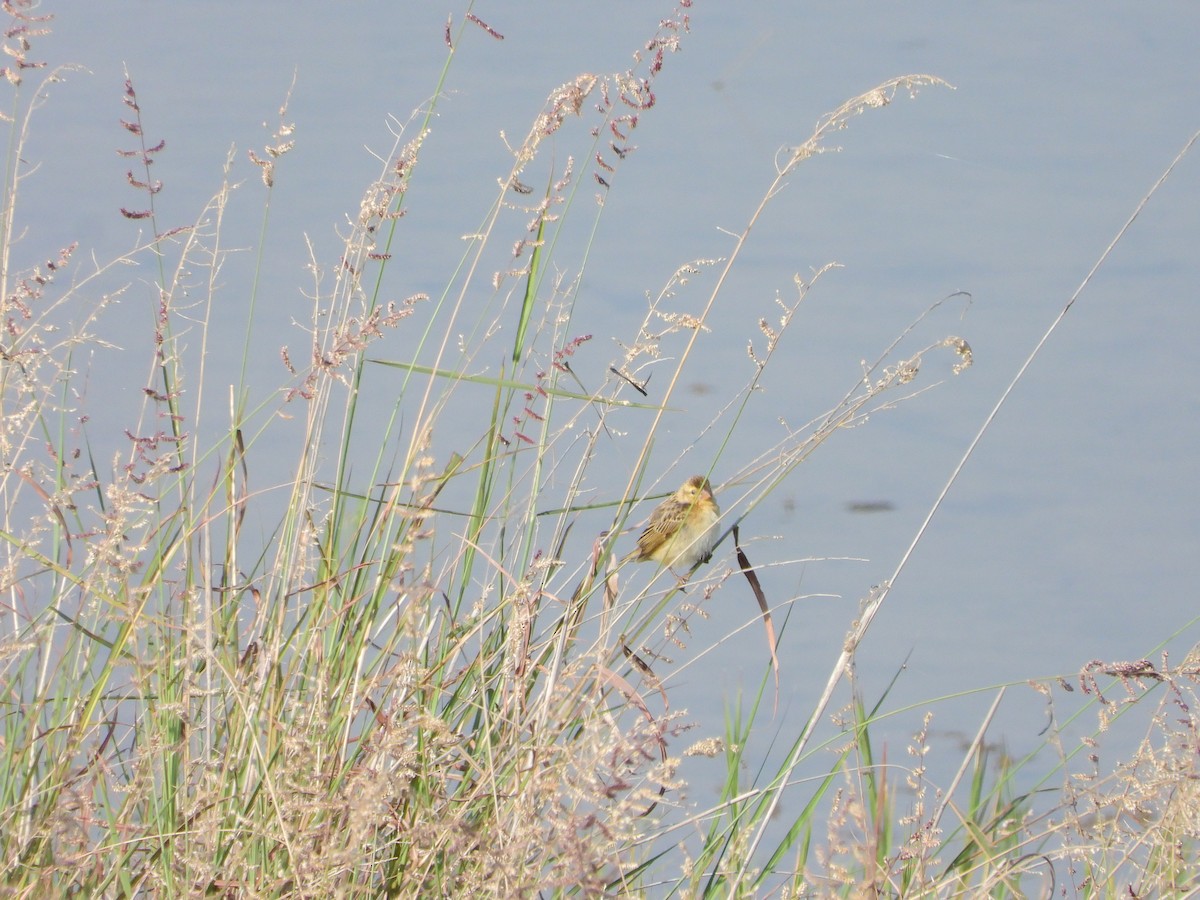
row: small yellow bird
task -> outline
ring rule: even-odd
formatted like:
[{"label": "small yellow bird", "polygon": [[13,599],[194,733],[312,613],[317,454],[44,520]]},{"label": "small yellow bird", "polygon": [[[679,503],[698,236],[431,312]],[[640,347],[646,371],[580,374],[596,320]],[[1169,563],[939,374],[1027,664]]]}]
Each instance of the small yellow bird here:
[{"label": "small yellow bird", "polygon": [[699,562],[708,562],[717,539],[720,512],[708,479],[700,475],[691,477],[671,496],[659,504],[651,514],[648,525],[637,540],[637,548],[625,557],[624,561],[633,559],[639,562],[654,561],[675,571],[676,565],[687,573]]}]

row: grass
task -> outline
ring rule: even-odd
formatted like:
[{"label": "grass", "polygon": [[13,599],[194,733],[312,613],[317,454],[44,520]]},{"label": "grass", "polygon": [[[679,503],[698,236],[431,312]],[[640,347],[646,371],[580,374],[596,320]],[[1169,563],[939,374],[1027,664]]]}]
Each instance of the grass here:
[{"label": "grass", "polygon": [[[825,411],[749,460],[728,450],[759,383],[827,268],[794,284],[750,350],[751,376],[718,399],[704,433],[719,448],[705,475],[719,472],[726,559],[692,573],[686,590],[669,571],[632,578],[617,548],[650,507],[691,471],[655,471],[652,452],[748,238],[790,174],[863,114],[943,81],[905,75],[846,102],[789,153],[724,260],[685,263],[648,305],[636,334],[622,335],[605,384],[584,387],[571,362],[597,339],[572,327],[592,240],[572,259],[567,236],[596,234],[642,119],[655,114],[657,79],[689,32],[683,3],[661,25],[628,72],[578,77],[549,92],[442,291],[391,300],[392,255],[405,239],[405,204],[438,100],[404,126],[361,201],[337,261],[316,259],[308,346],[279,348],[288,378],[267,392],[251,383],[249,357],[268,339],[255,329],[263,290],[261,249],[248,285],[247,327],[232,337],[213,325],[232,175],[190,227],[160,222],[153,162],[163,151],[131,78],[125,82],[124,152],[140,203],[123,212],[151,235],[127,255],[86,269],[73,245],[26,269],[14,262],[31,113],[45,104],[54,74],[35,84],[37,39],[52,23],[11,7],[11,119],[1,227],[5,336],[0,347],[3,634],[0,817],[4,896],[920,896],[1023,896],[1038,887],[1092,897],[1184,893],[1197,885],[1195,663],[1098,665],[1079,680],[1096,750],[1082,773],[1056,719],[1038,752],[1014,761],[987,737],[1002,687],[946,787],[930,783],[926,768],[930,707],[900,766],[873,737],[891,716],[887,694],[868,702],[854,680],[853,655],[888,587],[870,592],[822,697],[796,738],[771,737],[779,670],[765,660],[760,687],[728,713],[724,735],[689,736],[694,723],[671,703],[691,624],[752,566],[735,528],[834,433],[880,413],[900,415],[932,358],[944,354],[956,374],[971,363],[970,344],[955,334],[912,350],[905,332]],[[141,419],[129,428],[82,404],[79,367],[114,299],[140,294],[154,311],[146,363]],[[295,140],[285,105],[270,145],[250,155],[264,183],[260,249],[270,228],[272,193]],[[689,801],[681,771],[691,756],[724,759],[725,781],[711,806]],[[239,379],[224,397],[208,394],[210,347],[244,337]],[[599,492],[589,473],[617,436],[638,448],[623,484]],[[1104,770],[1098,753],[1105,734],[1149,710],[1139,751]],[[471,15],[447,28],[448,59],[431,92],[439,98],[464,29],[492,29]],[[791,607],[760,596],[771,658]],[[589,166],[543,158],[550,134],[577,147]],[[1058,682],[1033,682],[1054,712],[1064,702]],[[120,280],[131,265],[151,273],[150,283]],[[838,687],[851,698],[832,718],[827,709]],[[260,468],[281,484],[256,489]],[[712,285],[697,301],[693,279]]]}]

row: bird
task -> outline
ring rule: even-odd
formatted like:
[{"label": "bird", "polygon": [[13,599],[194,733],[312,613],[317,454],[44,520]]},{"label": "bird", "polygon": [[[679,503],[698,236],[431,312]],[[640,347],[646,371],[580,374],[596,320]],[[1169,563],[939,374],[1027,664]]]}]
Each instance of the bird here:
[{"label": "bird", "polygon": [[694,475],[686,480],[681,487],[656,507],[651,514],[648,525],[638,538],[637,547],[622,560],[655,561],[675,572],[676,566],[687,572],[699,563],[709,561],[717,539],[720,512],[711,486],[706,476]]}]

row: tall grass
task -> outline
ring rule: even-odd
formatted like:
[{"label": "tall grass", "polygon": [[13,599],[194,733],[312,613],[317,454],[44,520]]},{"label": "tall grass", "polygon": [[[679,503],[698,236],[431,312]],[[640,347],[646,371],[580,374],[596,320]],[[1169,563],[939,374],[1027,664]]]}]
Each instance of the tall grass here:
[{"label": "tall grass", "polygon": [[[1042,755],[1011,761],[989,742],[986,717],[947,790],[925,779],[926,732],[913,735],[914,762],[899,767],[873,740],[887,697],[868,703],[852,683],[855,636],[830,685],[851,678],[851,701],[829,728],[823,704],[767,767],[778,673],[768,661],[789,604],[765,608],[762,686],[729,713],[725,735],[695,738],[670,700],[691,621],[753,566],[734,529],[832,434],[911,397],[928,359],[943,352],[958,371],[971,363],[970,345],[956,334],[910,350],[904,334],[820,414],[750,459],[731,450],[738,427],[820,275],[795,282],[750,350],[750,377],[718,398],[705,432],[721,450],[697,467],[718,481],[725,538],[716,560],[683,583],[667,570],[631,579],[617,548],[650,507],[692,472],[681,463],[659,472],[653,450],[693,357],[757,220],[794,170],[861,114],[941,81],[928,76],[899,77],[845,103],[786,155],[725,260],[688,263],[650,300],[636,333],[621,336],[605,383],[585,385],[571,363],[596,340],[572,326],[592,239],[572,258],[567,236],[595,234],[643,119],[656,113],[656,80],[688,34],[687,3],[678,5],[624,73],[580,76],[550,91],[440,293],[394,297],[392,255],[405,240],[405,204],[439,100],[406,123],[358,205],[338,260],[317,259],[308,347],[278,347],[287,380],[267,391],[252,382],[249,355],[261,352],[262,253],[247,285],[248,321],[238,336],[215,332],[213,306],[227,252],[222,239],[236,162],[227,162],[224,185],[190,227],[160,222],[153,162],[164,151],[131,78],[125,84],[124,150],[141,201],[124,212],[150,235],[125,257],[86,268],[72,245],[32,267],[15,261],[28,127],[56,77],[31,85],[37,38],[51,23],[10,7],[10,143],[5,160],[0,374],[4,695],[0,736],[0,838],[5,896],[520,896],[562,894],[1017,896],[1047,875],[1085,895],[1114,895],[1119,875],[1143,891],[1181,889],[1195,880],[1194,667],[1109,668],[1130,693],[1118,705],[1094,677],[1081,682],[1106,716],[1139,706],[1144,684],[1157,684],[1160,704],[1140,753],[1108,776],[1032,789],[1022,771],[1064,778],[1071,754],[1052,727]],[[142,299],[154,319],[149,346],[128,348],[147,365],[140,419],[130,428],[81,401],[79,361],[116,296]],[[264,185],[260,247],[269,231],[272,195],[295,139],[285,106],[270,145],[249,155]],[[723,758],[726,776],[718,802],[704,808],[687,799],[679,769],[688,755]],[[637,448],[624,481],[600,490],[591,472],[617,439]],[[216,395],[209,347],[244,337],[239,377]],[[494,30],[471,14],[448,27],[446,64],[430,94],[438,98],[465,29]],[[544,159],[549,135],[580,148],[571,158]],[[689,281],[704,272],[712,286],[698,301]],[[787,821],[773,816],[784,793],[794,800]],[[147,281],[119,280],[135,264]]]}]

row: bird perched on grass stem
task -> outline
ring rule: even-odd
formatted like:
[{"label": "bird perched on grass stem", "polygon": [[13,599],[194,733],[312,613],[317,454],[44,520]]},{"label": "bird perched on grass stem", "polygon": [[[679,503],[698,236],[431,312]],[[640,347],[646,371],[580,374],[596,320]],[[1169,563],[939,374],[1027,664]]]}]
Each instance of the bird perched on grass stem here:
[{"label": "bird perched on grass stem", "polygon": [[632,559],[639,562],[654,561],[675,571],[677,566],[686,573],[700,562],[708,562],[717,539],[720,512],[708,479],[700,475],[691,477],[669,497],[660,503],[651,514],[649,523],[638,539],[637,548],[625,557],[623,562]]}]

